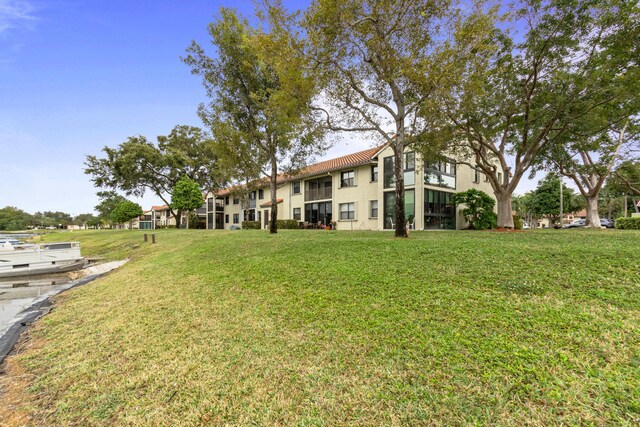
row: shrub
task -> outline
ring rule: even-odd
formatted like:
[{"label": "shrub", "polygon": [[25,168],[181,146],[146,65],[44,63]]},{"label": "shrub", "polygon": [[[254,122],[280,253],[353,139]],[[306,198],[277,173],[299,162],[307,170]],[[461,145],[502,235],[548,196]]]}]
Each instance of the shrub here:
[{"label": "shrub", "polygon": [[522,218],[517,215],[515,215],[513,216],[514,228],[516,230],[522,230],[523,228],[524,222]]},{"label": "shrub", "polygon": [[640,230],[640,217],[622,217],[616,219],[615,224],[615,228],[620,229],[631,229]]},{"label": "shrub", "polygon": [[261,223],[258,221],[243,221],[241,225],[242,225],[242,229],[261,229]]},{"label": "shrub", "polygon": [[475,189],[470,189],[464,192],[455,193],[452,200],[455,205],[465,204],[467,207],[461,210],[462,214],[470,224],[469,229],[481,230],[495,228],[497,224],[497,216],[493,210],[496,201],[486,193]]},{"label": "shrub", "polygon": [[291,219],[287,219],[289,220],[277,220],[277,228],[280,229],[298,229],[299,227],[299,221]]}]

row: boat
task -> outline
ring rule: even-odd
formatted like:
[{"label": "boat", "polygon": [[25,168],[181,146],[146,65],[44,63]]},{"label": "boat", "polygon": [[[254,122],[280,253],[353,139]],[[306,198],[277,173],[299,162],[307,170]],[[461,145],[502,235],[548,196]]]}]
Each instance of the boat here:
[{"label": "boat", "polygon": [[60,242],[58,243],[30,244],[20,244],[14,245],[7,243],[0,246],[0,278],[37,275],[44,274],[69,272],[80,269],[85,265],[85,259],[81,254],[79,242]]},{"label": "boat", "polygon": [[16,239],[6,238],[0,238],[0,246],[5,245],[3,244],[8,243],[14,246],[17,245],[21,244],[22,242]]}]

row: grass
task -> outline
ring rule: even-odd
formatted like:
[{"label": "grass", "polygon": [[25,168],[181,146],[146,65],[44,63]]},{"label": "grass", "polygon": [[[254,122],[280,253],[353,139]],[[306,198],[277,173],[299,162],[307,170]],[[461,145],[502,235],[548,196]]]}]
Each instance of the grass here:
[{"label": "grass", "polygon": [[[0,376],[0,400],[7,403],[0,416],[18,425],[25,419],[36,425],[275,425],[322,426],[357,425],[637,425],[640,421],[640,232],[609,230],[554,230],[519,233],[463,232],[413,232],[409,240],[394,239],[389,233],[361,232],[282,231],[273,237],[261,231],[193,231],[157,230],[158,244],[142,243],[142,232],[119,231],[73,232],[86,254],[114,259],[130,256],[132,261],[107,277],[61,296],[56,309],[31,329],[20,353],[6,364],[7,375]],[[45,239],[69,239],[69,234],[53,234]]]}]

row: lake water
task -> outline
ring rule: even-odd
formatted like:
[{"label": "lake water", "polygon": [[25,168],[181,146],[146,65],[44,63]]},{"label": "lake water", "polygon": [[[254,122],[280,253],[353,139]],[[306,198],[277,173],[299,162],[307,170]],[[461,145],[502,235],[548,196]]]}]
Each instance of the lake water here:
[{"label": "lake water", "polygon": [[16,320],[16,316],[24,309],[32,304],[38,299],[54,293],[68,283],[71,280],[65,275],[58,276],[49,276],[45,278],[24,278],[6,279],[0,280],[0,337]]}]

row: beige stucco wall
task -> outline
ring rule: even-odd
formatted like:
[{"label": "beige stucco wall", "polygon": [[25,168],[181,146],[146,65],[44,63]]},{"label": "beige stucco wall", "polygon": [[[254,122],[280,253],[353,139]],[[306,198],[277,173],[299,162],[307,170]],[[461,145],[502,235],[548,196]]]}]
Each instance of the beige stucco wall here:
[{"label": "beige stucco wall", "polygon": [[[378,162],[378,179],[375,183],[371,181],[371,164],[362,165],[357,167],[307,177],[300,180],[301,194],[292,194],[293,186],[291,181],[281,184],[277,190],[277,198],[284,200],[278,206],[278,219],[293,219],[293,208],[299,208],[301,213],[301,222],[305,220],[304,215],[305,199],[304,201],[305,180],[318,178],[324,176],[330,175],[332,180],[332,217],[336,224],[338,230],[384,230],[383,204],[385,191],[395,191],[391,188],[383,189],[383,158],[393,155],[392,149],[388,147],[379,153],[376,159],[372,160],[372,164]],[[415,216],[414,225],[416,230],[424,229],[424,190],[429,189],[453,193],[475,188],[485,192],[494,197],[493,191],[490,184],[481,173],[479,183],[474,183],[475,171],[467,165],[458,164],[456,168],[456,189],[451,189],[434,186],[424,185],[423,163],[417,154],[416,158],[415,185],[406,185],[404,190],[415,190]],[[243,219],[241,204],[233,204],[233,197],[229,195],[230,203],[224,206],[224,215],[229,215],[229,223],[224,223],[224,228],[228,229],[233,223],[233,214],[239,214],[239,226]],[[260,220],[262,228],[267,228],[264,223],[265,213],[269,208],[263,208],[259,206],[270,200],[269,188],[265,186],[263,199],[256,199],[256,210],[260,212]],[[340,206],[344,203],[355,203],[355,220],[340,220]],[[355,174],[355,186],[340,188],[341,171],[354,170]],[[370,218],[370,203],[373,199],[378,201],[378,218]],[[468,226],[457,208],[456,228],[460,229]]]}]

